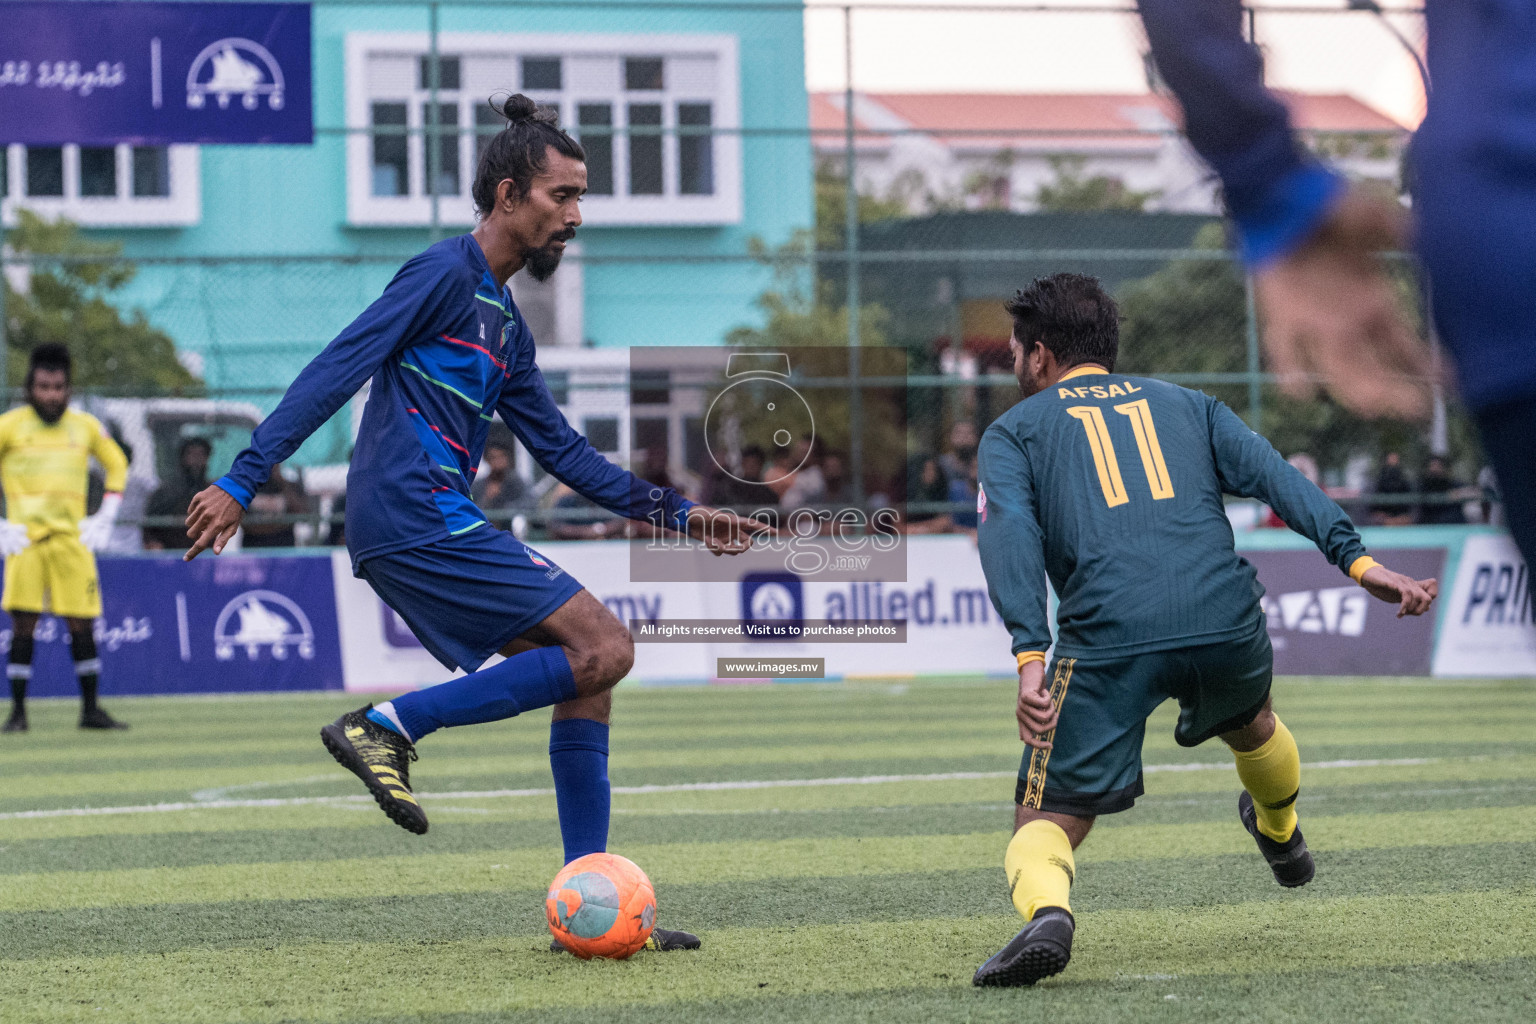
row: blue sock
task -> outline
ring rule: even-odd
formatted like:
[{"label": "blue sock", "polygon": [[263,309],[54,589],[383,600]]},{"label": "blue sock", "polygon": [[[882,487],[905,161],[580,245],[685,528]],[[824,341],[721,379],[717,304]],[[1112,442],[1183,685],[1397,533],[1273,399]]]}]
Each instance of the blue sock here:
[{"label": "blue sock", "polygon": [[611,796],[607,771],[609,725],[592,720],[575,718],[556,721],[551,726],[549,750],[566,863],[590,853],[605,851],[609,827]]},{"label": "blue sock", "polygon": [[575,680],[564,650],[556,645],[521,653],[489,668],[393,699],[391,703],[396,714],[414,742],[440,728],[496,721],[573,699],[577,696]]}]

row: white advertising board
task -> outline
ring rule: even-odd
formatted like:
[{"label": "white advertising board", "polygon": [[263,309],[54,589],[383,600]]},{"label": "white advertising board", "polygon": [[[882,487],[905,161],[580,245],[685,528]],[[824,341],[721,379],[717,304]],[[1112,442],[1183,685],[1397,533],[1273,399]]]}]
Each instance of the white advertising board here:
[{"label": "white advertising board", "polygon": [[1529,570],[1512,540],[1505,535],[1481,534],[1467,537],[1462,549],[1457,573],[1445,608],[1433,668],[1436,676],[1499,676],[1536,675],[1536,635]]},{"label": "white advertising board", "polygon": [[[544,555],[578,579],[622,621],[790,618],[808,620],[907,620],[907,639],[901,643],[731,643],[663,642],[638,643],[631,678],[645,683],[696,682],[714,679],[720,658],[824,658],[826,677],[1013,674],[1009,637],[990,604],[974,543],[964,535],[910,538],[906,582],[817,583],[791,577],[764,580],[760,573],[729,583],[636,583],[629,580],[626,542],[550,542],[537,546]],[[396,690],[439,683],[450,675],[415,639],[405,625],[363,581],[353,578],[345,551],[333,554],[338,623],[348,691]]]}]

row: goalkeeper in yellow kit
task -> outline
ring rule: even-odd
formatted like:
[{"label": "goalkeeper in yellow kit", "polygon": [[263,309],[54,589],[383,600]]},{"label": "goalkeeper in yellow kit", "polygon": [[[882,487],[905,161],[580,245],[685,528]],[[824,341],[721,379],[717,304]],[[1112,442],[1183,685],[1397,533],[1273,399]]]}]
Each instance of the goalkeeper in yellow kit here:
[{"label": "goalkeeper in yellow kit", "polygon": [[[7,520],[0,523],[0,552],[5,555],[4,590],[0,605],[13,619],[13,634],[7,671],[12,695],[12,711],[1,732],[16,732],[28,729],[25,698],[31,676],[35,629],[40,615],[49,612],[64,619],[70,632],[72,655],[82,694],[81,729],[126,729],[97,705],[100,665],[92,626],[102,610],[94,552],[106,546],[119,508],[127,474],[127,457],[93,416],[67,407],[71,396],[71,360],[66,346],[46,343],[32,350],[25,389],[27,404],[0,415],[0,484],[6,500]],[[94,456],[106,471],[105,494],[97,514],[85,517],[89,459]]]}]

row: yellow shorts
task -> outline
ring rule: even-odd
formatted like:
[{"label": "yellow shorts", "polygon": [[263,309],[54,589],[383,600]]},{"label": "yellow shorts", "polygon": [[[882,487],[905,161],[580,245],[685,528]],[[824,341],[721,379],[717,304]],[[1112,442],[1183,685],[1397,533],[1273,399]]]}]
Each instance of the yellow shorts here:
[{"label": "yellow shorts", "polygon": [[94,619],[102,614],[97,565],[94,555],[76,537],[55,535],[33,543],[21,552],[5,560],[3,596],[0,605],[6,611],[49,613],[69,618]]}]

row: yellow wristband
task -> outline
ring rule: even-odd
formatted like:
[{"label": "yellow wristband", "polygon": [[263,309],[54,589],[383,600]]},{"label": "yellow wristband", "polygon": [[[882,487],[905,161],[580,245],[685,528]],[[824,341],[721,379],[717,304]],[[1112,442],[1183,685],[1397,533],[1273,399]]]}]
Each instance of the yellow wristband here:
[{"label": "yellow wristband", "polygon": [[1021,669],[1027,664],[1034,661],[1045,662],[1045,653],[1037,651],[1025,651],[1020,652],[1016,655],[1017,667]]},{"label": "yellow wristband", "polygon": [[1373,558],[1367,555],[1358,558],[1350,565],[1347,571],[1352,580],[1358,585],[1365,573],[1370,569],[1381,565]]}]

